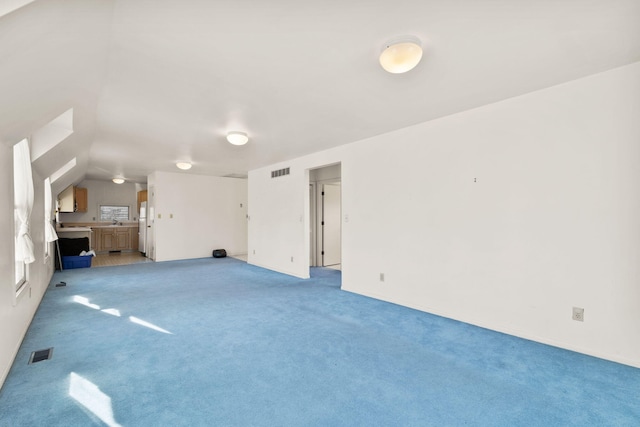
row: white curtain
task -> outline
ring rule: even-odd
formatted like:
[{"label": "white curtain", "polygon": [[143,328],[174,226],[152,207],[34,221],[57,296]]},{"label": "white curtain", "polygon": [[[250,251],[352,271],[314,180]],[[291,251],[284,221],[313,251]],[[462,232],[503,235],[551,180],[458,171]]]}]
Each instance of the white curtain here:
[{"label": "white curtain", "polygon": [[45,231],[45,240],[47,243],[55,241],[59,238],[52,223],[52,214],[53,206],[52,202],[51,183],[49,178],[46,178],[44,184],[44,209]]},{"label": "white curtain", "polygon": [[27,264],[33,263],[35,260],[33,243],[29,233],[30,229],[29,222],[34,200],[34,191],[29,148],[28,141],[25,139],[14,146],[14,175],[15,207],[19,222],[19,231],[17,236],[16,249],[16,261],[22,261]]}]

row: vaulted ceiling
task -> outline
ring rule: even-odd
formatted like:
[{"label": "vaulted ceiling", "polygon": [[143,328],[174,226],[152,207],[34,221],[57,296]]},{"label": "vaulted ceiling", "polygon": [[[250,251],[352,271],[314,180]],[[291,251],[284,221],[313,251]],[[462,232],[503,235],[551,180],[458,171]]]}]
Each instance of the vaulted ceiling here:
[{"label": "vaulted ceiling", "polygon": [[[74,133],[33,163],[42,176],[47,176],[75,157],[77,166],[66,176],[66,182],[119,177],[142,183],[152,171],[179,172],[174,163],[185,159],[194,165],[189,173],[221,176],[246,174],[248,170],[365,138],[526,93],[640,60],[640,0],[352,0],[12,0],[16,9],[0,10],[0,142],[11,145],[72,108]],[[421,38],[426,49],[421,63],[409,73],[397,75],[387,73],[378,65],[378,55],[385,40],[406,33]],[[223,137],[230,130],[246,131],[251,139],[246,146],[230,146]]]}]

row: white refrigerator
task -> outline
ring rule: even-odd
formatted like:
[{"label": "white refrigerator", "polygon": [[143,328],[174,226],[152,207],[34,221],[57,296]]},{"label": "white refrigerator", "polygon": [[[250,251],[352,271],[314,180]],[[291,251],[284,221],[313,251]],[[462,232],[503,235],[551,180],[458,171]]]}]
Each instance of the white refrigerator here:
[{"label": "white refrigerator", "polygon": [[146,254],[147,218],[147,202],[141,202],[139,217],[139,240],[138,247],[140,252]]}]

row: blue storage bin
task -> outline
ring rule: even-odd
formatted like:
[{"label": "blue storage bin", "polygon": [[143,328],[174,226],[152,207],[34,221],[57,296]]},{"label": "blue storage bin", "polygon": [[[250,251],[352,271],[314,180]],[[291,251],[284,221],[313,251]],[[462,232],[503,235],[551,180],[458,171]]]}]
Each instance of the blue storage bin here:
[{"label": "blue storage bin", "polygon": [[84,268],[91,267],[91,262],[92,256],[63,256],[62,259],[63,269],[69,269]]}]

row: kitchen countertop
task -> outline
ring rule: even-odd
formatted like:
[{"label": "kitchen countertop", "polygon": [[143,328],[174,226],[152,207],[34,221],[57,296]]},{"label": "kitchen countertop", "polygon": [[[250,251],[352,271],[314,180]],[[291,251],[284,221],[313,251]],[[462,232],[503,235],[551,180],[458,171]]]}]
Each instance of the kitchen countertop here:
[{"label": "kitchen countertop", "polygon": [[138,222],[126,221],[122,221],[115,225],[110,222],[79,223],[68,223],[62,226],[60,224],[56,224],[56,230],[66,230],[83,231],[87,231],[90,229],[120,228],[138,228],[139,226]]},{"label": "kitchen countertop", "polygon": [[105,225],[91,226],[91,228],[136,228],[139,226],[136,224],[123,224],[121,225]]}]

